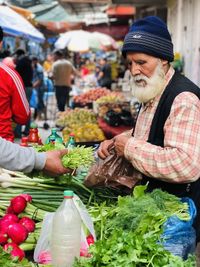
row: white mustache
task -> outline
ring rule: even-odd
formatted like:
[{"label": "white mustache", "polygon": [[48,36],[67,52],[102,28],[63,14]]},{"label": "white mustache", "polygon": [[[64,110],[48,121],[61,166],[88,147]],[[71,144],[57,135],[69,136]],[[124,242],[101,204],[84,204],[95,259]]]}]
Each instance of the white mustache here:
[{"label": "white mustache", "polygon": [[139,74],[141,75],[137,75],[132,77],[135,83],[136,82],[141,81],[145,81],[147,84],[149,80],[146,76]]}]

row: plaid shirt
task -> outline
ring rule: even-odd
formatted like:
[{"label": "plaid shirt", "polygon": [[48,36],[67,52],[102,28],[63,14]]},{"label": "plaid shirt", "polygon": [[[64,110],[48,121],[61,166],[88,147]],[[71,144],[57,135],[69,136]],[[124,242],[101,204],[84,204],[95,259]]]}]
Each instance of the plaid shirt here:
[{"label": "plaid shirt", "polygon": [[[147,142],[153,117],[160,99],[161,95],[150,101],[145,105],[143,105],[140,111],[135,128],[134,137],[131,137],[126,144],[124,153],[126,158],[130,161],[136,170],[135,174],[138,178],[142,178],[141,173],[151,177],[157,178],[164,181],[175,183],[187,183],[197,180],[200,176],[200,100],[195,94],[188,92],[183,92],[176,97],[171,108],[170,114],[165,123],[164,128],[164,147],[160,147]],[[166,75],[166,86],[174,74],[174,70],[171,66]]]}]

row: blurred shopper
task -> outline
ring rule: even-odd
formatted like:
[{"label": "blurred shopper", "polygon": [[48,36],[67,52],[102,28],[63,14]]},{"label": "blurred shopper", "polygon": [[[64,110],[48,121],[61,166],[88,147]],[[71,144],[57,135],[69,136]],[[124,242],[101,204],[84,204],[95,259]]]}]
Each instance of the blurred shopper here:
[{"label": "blurred shopper", "polygon": [[[30,101],[32,93],[32,87],[33,71],[32,67],[31,60],[28,55],[26,55],[25,51],[22,49],[17,49],[14,54],[14,61],[16,65],[15,69],[20,75],[23,81],[25,87],[25,91],[27,99],[30,105]],[[21,138],[22,132],[22,125],[18,124],[15,129],[15,137],[20,138]],[[30,127],[30,117],[25,126],[24,135],[28,136]]]},{"label": "blurred shopper", "polygon": [[53,77],[55,88],[56,94],[57,106],[59,111],[64,111],[65,109],[65,105],[69,106],[69,93],[71,90],[71,83],[72,77],[74,74],[78,74],[75,68],[70,61],[66,60],[63,55],[62,51],[58,50],[54,52],[54,61],[52,68]]},{"label": "blurred shopper", "polygon": [[67,149],[61,150],[57,150],[40,153],[36,152],[34,148],[28,147],[23,147],[16,144],[11,143],[0,137],[0,167],[3,168],[15,171],[31,172],[34,169],[41,170],[50,175],[53,176],[59,175],[70,172],[70,170],[63,167],[61,159],[67,152]]},{"label": "blurred shopper", "polygon": [[[29,119],[30,115],[30,111],[28,102],[26,96],[23,83],[21,78],[19,74],[14,70],[10,68],[6,65],[0,62],[0,136],[10,141],[14,142],[14,133],[12,125],[12,121],[21,125],[26,124]],[[3,32],[0,26],[0,50],[2,46]]]},{"label": "blurred shopper", "polygon": [[36,112],[36,120],[41,120],[42,118],[42,114],[45,114],[45,107],[43,98],[44,98],[45,87],[44,82],[44,74],[43,67],[41,66],[37,57],[33,57],[32,59],[33,75],[33,88],[36,89],[38,100]]},{"label": "blurred shopper", "polygon": [[3,63],[9,67],[13,69],[15,69],[16,66],[15,65],[13,58],[9,56],[10,57],[6,57],[2,60],[2,64]]},{"label": "blurred shopper", "polygon": [[82,62],[80,66],[80,73],[82,78],[83,76],[83,78],[89,74],[90,72],[86,65],[86,62]]},{"label": "blurred shopper", "polygon": [[46,76],[48,76],[50,79],[52,76],[52,72],[53,56],[50,54],[48,54],[43,64],[43,68]]},{"label": "blurred shopper", "polygon": [[111,67],[109,63],[107,62],[107,58],[104,57],[99,60],[99,63],[101,67],[101,71],[98,77],[98,82],[101,87],[105,87],[109,89],[111,89],[112,80],[111,73]]}]

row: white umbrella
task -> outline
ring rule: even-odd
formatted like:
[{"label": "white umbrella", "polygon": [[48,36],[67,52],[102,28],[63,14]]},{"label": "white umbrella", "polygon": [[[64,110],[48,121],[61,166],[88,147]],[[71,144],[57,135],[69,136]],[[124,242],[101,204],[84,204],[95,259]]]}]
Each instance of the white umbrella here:
[{"label": "white umbrella", "polygon": [[58,49],[64,49],[66,46],[70,51],[77,52],[85,52],[91,49],[94,50],[102,49],[101,48],[101,43],[89,32],[81,30],[75,30],[73,31],[69,31],[61,35],[58,39],[55,44],[55,47]]},{"label": "white umbrella", "polygon": [[33,25],[22,16],[7,6],[1,5],[0,6],[0,25],[5,33],[15,36],[19,36],[32,40],[36,42],[44,42],[45,38],[43,34],[36,29]]},{"label": "white umbrella", "polygon": [[118,46],[116,42],[113,38],[108,35],[101,33],[97,32],[93,32],[93,33],[81,30],[75,30],[73,31],[69,31],[61,35],[57,41],[56,40],[55,47],[58,49],[64,49],[66,46],[70,51],[79,52],[84,52],[90,50],[106,50],[109,48],[118,49]]},{"label": "white umbrella", "polygon": [[96,39],[100,42],[102,46],[106,48],[106,47],[110,47],[114,49],[118,49],[119,48],[117,42],[110,36],[106,34],[98,32],[93,32],[92,35],[95,36]]}]

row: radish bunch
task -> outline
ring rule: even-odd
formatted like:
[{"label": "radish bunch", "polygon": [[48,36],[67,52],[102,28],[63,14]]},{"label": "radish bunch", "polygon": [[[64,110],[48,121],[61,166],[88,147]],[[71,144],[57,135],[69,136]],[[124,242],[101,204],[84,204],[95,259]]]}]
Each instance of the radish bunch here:
[{"label": "radish bunch", "polygon": [[11,199],[10,204],[10,205],[7,210],[5,215],[0,219],[0,245],[2,245],[5,251],[6,251],[10,252],[13,257],[18,257],[19,260],[22,260],[25,255],[24,251],[18,246],[26,240],[30,232],[33,232],[35,229],[35,222],[31,219],[29,217],[25,217],[19,218],[18,215],[25,210],[27,203],[27,202],[31,202],[32,199],[30,195],[22,194]]}]

